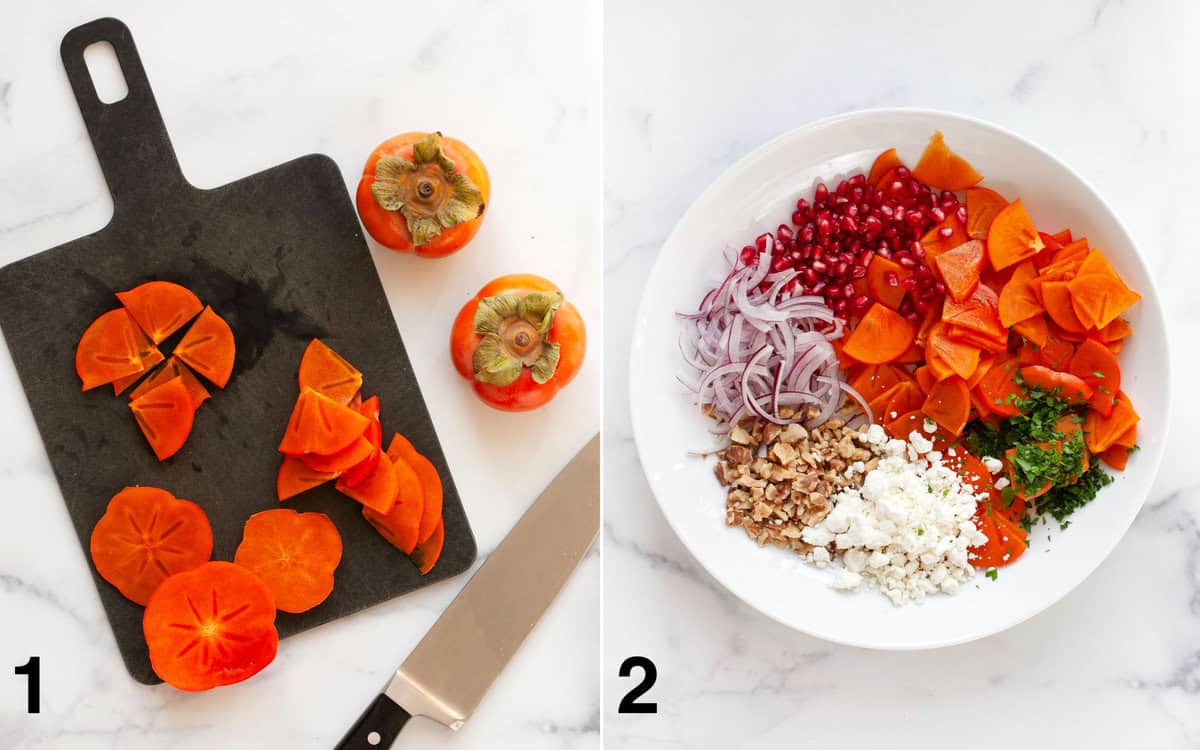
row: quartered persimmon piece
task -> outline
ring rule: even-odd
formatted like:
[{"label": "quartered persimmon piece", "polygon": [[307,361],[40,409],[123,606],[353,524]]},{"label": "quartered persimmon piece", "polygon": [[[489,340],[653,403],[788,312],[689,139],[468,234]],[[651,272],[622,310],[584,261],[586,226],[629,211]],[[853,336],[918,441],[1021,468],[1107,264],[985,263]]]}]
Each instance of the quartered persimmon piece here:
[{"label": "quartered persimmon piece", "polygon": [[980,276],[984,263],[984,244],[978,240],[971,240],[934,257],[934,262],[945,284],[950,297],[957,302],[961,302],[972,294],[980,282]]},{"label": "quartered persimmon piece", "polygon": [[880,303],[874,303],[851,333],[844,346],[845,352],[858,361],[871,364],[877,364],[889,362],[901,356],[913,343],[916,333],[916,327],[898,313]]},{"label": "quartered persimmon piece", "polygon": [[299,458],[292,456],[285,456],[280,466],[277,476],[277,498],[281,502],[337,478],[337,474],[318,472],[311,469]]},{"label": "quartered persimmon piece", "polygon": [[415,548],[411,556],[412,560],[417,567],[421,575],[429,573],[437,563],[444,545],[444,522],[439,518],[437,525],[429,537]]},{"label": "quartered persimmon piece", "polygon": [[867,182],[872,185],[877,185],[880,180],[891,171],[904,165],[899,157],[895,148],[890,148],[879,154],[872,164],[867,178]]},{"label": "quartered persimmon piece", "polygon": [[933,360],[935,356],[951,370],[965,380],[971,377],[979,365],[981,352],[980,348],[954,339],[949,336],[948,326],[943,323],[936,325],[930,334],[927,343],[927,361]]},{"label": "quartered persimmon piece", "polygon": [[1021,200],[1017,199],[999,212],[995,217],[989,229],[987,240],[989,258],[993,268],[999,270],[1037,255],[1045,245],[1038,233]]},{"label": "quartered persimmon piece", "polygon": [[362,436],[371,443],[373,450],[361,461],[343,473],[341,479],[346,487],[355,487],[373,471],[376,463],[382,454],[382,431],[379,419],[380,411],[379,400],[377,396],[373,396],[363,402],[360,397],[356,405],[353,401],[351,407],[371,420]]},{"label": "quartered persimmon piece", "polygon": [[1047,344],[1049,332],[1047,323],[1044,315],[1039,314],[1025,320],[1019,321],[1013,324],[1012,330],[1034,345],[1041,347]]},{"label": "quartered persimmon piece", "polygon": [[[921,245],[926,254],[927,264],[931,267],[935,274],[939,273],[934,262],[937,256],[956,247],[970,240],[963,222],[958,219],[957,212],[951,212],[939,223],[927,231],[921,238]],[[945,229],[951,230],[949,236],[942,236]]]},{"label": "quartered persimmon piece", "polygon": [[1140,299],[1140,295],[1130,290],[1098,251],[1092,250],[1080,266],[1077,275],[1066,284],[1077,309],[1084,311],[1094,327],[1104,328]]},{"label": "quartered persimmon piece", "polygon": [[307,347],[301,360],[298,377],[300,389],[311,388],[344,405],[349,403],[362,386],[363,374],[319,339],[314,338]]},{"label": "quartered persimmon piece", "polygon": [[319,473],[331,473],[337,475],[343,475],[346,471],[367,459],[376,448],[372,442],[365,437],[360,437],[345,448],[332,454],[327,455],[311,453],[300,456],[301,460],[311,469]]},{"label": "quartered persimmon piece", "polygon": [[1131,449],[1115,444],[1099,455],[1100,459],[1111,468],[1117,471],[1123,471],[1126,467]]},{"label": "quartered persimmon piece", "polygon": [[1088,404],[1106,418],[1113,411],[1115,394],[1120,391],[1121,383],[1120,367],[1116,358],[1105,345],[1089,338],[1082,342],[1076,350],[1067,367],[1068,372],[1084,381],[1094,392]]},{"label": "quartered persimmon piece", "polygon": [[194,408],[198,408],[201,403],[210,398],[210,393],[188,367],[172,356],[157,370],[136,387],[130,394],[131,399],[138,398],[159,385],[177,377],[181,379],[191,395]]},{"label": "quartered persimmon piece", "polygon": [[101,315],[83,333],[76,350],[76,369],[84,391],[142,372],[144,368],[142,353],[154,348],[124,309],[115,309]]},{"label": "quartered persimmon piece", "polygon": [[942,311],[942,321],[960,328],[978,333],[984,341],[980,345],[991,350],[999,351],[1005,348],[1008,336],[1007,329],[1001,324],[998,309],[998,296],[991,288],[983,284],[979,284],[969,297],[961,302],[956,302],[948,296],[944,301]]},{"label": "quartered persimmon piece", "polygon": [[140,328],[155,344],[159,344],[197,315],[204,308],[198,297],[188,289],[175,283],[163,281],[150,281],[116,295]]},{"label": "quartered persimmon piece", "polygon": [[919,181],[942,190],[963,190],[975,185],[984,178],[964,159],[949,149],[941,132],[935,132],[928,143],[912,173]]},{"label": "quartered persimmon piece", "polygon": [[973,187],[966,190],[967,224],[967,235],[973,239],[986,240],[991,225],[995,218],[1009,203],[998,193],[988,188],[980,187]]},{"label": "quartered persimmon piece", "polygon": [[385,515],[390,512],[396,502],[398,482],[394,465],[391,461],[380,458],[371,472],[353,487],[347,485],[342,478],[335,484],[338,491],[367,507]]},{"label": "quartered persimmon piece", "polygon": [[970,550],[971,563],[977,567],[999,567],[1010,564],[1020,557],[1027,548],[1027,534],[1020,526],[986,503],[980,503],[980,510],[976,515],[976,525],[988,538],[988,542],[981,546]]},{"label": "quartered persimmon piece", "polygon": [[971,408],[970,397],[964,379],[955,375],[937,382],[928,394],[921,408],[922,412],[953,435],[959,435],[966,424]]},{"label": "quartered persimmon piece", "polygon": [[412,467],[420,479],[423,495],[423,509],[418,540],[423,544],[434,532],[435,527],[441,522],[443,503],[443,488],[441,479],[436,468],[429,459],[417,451],[408,439],[396,432],[393,437],[388,449],[389,454],[397,455]]},{"label": "quartered persimmon piece", "polygon": [[333,523],[325,514],[313,512],[299,513],[292,509],[280,508],[255,513],[245,522],[242,540],[234,555],[234,562],[256,574],[270,591],[277,609],[291,613],[305,612],[322,603],[332,592],[334,585],[334,572],[340,561],[343,550],[341,537]]},{"label": "quartered persimmon piece", "polygon": [[851,373],[847,381],[849,385],[867,401],[871,401],[894,386],[911,378],[903,369],[891,364],[879,365],[857,365]]},{"label": "quartered persimmon piece", "polygon": [[211,527],[203,510],[193,502],[177,499],[171,493],[155,487],[134,486],[125,488],[112,497],[104,514],[93,529],[90,541],[90,554],[98,573],[129,599],[144,606],[156,588],[171,575],[194,568],[208,561],[211,556],[213,541]]},{"label": "quartered persimmon piece", "polygon": [[1037,270],[1032,261],[1028,260],[1017,265],[1007,284],[1001,290],[998,297],[998,313],[1001,324],[1005,327],[1011,327],[1017,323],[1035,316],[1044,311],[1041,300],[1034,292],[1029,283],[1037,277]]},{"label": "quartered persimmon piece", "polygon": [[185,443],[192,429],[195,409],[189,391],[178,376],[159,385],[130,402],[129,406],[138,425],[160,461],[174,455]]},{"label": "quartered persimmon piece", "polygon": [[1120,341],[1129,336],[1132,332],[1131,326],[1123,319],[1118,317],[1113,319],[1110,323],[1097,331],[1096,336],[1103,343],[1107,344]]},{"label": "quartered persimmon piece", "polygon": [[181,690],[198,691],[242,681],[261,671],[273,660],[277,652],[278,636],[275,626],[276,608],[266,584],[246,568],[229,562],[215,561],[172,576],[162,583],[151,597],[143,617],[143,628],[153,669],[162,680]]},{"label": "quartered persimmon piece", "polygon": [[228,324],[210,307],[206,307],[196,319],[174,350],[173,354],[210,382],[220,388],[224,388],[232,373],[236,351],[234,335]]},{"label": "quartered persimmon piece", "polygon": [[1060,281],[1046,281],[1041,284],[1041,300],[1050,319],[1064,330],[1070,333],[1081,334],[1086,330],[1084,323],[1080,320],[1076,312],[1068,286],[1068,282]]},{"label": "quartered persimmon piece", "polygon": [[114,396],[118,396],[141,378],[151,369],[163,362],[164,358],[160,351],[147,339],[144,343],[149,347],[139,353],[142,369],[138,372],[113,381]]},{"label": "quartered persimmon piece", "polygon": [[871,298],[893,309],[898,309],[906,293],[906,289],[902,285],[905,279],[913,275],[913,271],[889,259],[875,254],[868,266],[865,287]]},{"label": "quartered persimmon piece", "polygon": [[392,461],[397,480],[397,491],[396,500],[391,510],[385,515],[365,506],[362,512],[364,517],[387,541],[406,555],[412,554],[418,542],[420,523],[424,506],[424,495],[420,480],[414,469],[400,456],[398,449],[381,457],[380,461]]},{"label": "quartered persimmon piece", "polygon": [[1124,438],[1131,429],[1135,429],[1140,418],[1128,398],[1123,392],[1119,392],[1116,397],[1114,406],[1109,416],[1105,417],[1093,409],[1089,409],[1083,426],[1086,447],[1093,453],[1101,454],[1120,440],[1125,443]]},{"label": "quartered persimmon piece", "polygon": [[309,388],[302,391],[295,405],[279,447],[280,452],[290,455],[300,455],[312,453],[329,455],[343,449],[362,436],[370,420],[358,412],[343,405]]}]

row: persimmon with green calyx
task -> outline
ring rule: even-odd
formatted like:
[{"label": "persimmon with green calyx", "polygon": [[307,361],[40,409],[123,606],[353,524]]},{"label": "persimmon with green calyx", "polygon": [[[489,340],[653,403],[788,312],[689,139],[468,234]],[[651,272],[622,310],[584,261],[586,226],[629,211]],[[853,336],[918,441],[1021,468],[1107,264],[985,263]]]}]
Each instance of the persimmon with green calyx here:
[{"label": "persimmon with green calyx", "polygon": [[164,281],[150,281],[124,292],[118,292],[116,296],[138,325],[155,344],[159,344],[201,312],[204,306],[193,292],[178,284]]},{"label": "persimmon with green calyx", "polygon": [[458,251],[472,239],[482,223],[490,195],[490,181],[487,171],[478,155],[464,143],[436,132],[409,132],[394,137],[379,145],[368,158],[356,194],[357,209],[366,230],[379,243],[393,250],[428,257],[442,257]]},{"label": "persimmon with green calyx", "polygon": [[436,468],[428,458],[417,451],[410,441],[401,434],[395,433],[388,449],[389,455],[394,455],[405,462],[415,471],[421,483],[423,498],[423,506],[418,537],[418,541],[423,543],[432,535],[442,516],[443,502],[443,488],[440,476]]},{"label": "persimmon with green calyx", "polygon": [[333,523],[325,514],[313,512],[299,513],[295,510],[280,508],[255,513],[245,522],[242,540],[234,555],[234,563],[253,572],[269,589],[277,609],[291,613],[300,613],[312,609],[327,599],[334,587],[334,573],[341,559],[343,550],[341,537]]},{"label": "persimmon with green calyx", "polygon": [[185,443],[193,426],[195,409],[190,393],[180,377],[176,377],[157,386],[130,402],[129,407],[136,421],[159,461],[163,461],[176,453]]},{"label": "persimmon with green calyx", "polygon": [[956,191],[972,187],[984,178],[964,159],[955,153],[946,145],[943,134],[936,130],[930,139],[917,164],[912,170],[912,175],[921,182],[938,189]]},{"label": "persimmon with green calyx", "polygon": [[899,357],[912,345],[916,335],[916,327],[897,312],[876,301],[868,310],[848,337],[844,346],[845,352],[859,361],[870,364],[880,364],[889,362]]},{"label": "persimmon with green calyx", "polygon": [[143,617],[143,630],[152,667],[159,677],[179,690],[200,691],[240,682],[258,673],[275,659],[278,646],[278,634],[275,626],[276,608],[271,594],[265,583],[248,569],[230,562],[214,561],[167,578],[151,596]]},{"label": "persimmon with green calyx", "polygon": [[235,337],[228,323],[210,307],[206,307],[194,321],[176,347],[172,354],[219,388],[224,388],[230,379],[234,367],[236,350]]},{"label": "persimmon with green calyx", "polygon": [[86,391],[144,371],[143,354],[153,347],[125,309],[114,309],[99,316],[84,332],[77,347],[75,361],[77,373],[82,383],[82,390]]},{"label": "persimmon with green calyx", "polygon": [[285,454],[298,456],[311,453],[328,455],[344,449],[363,435],[370,421],[366,416],[310,388],[306,388],[300,395],[294,407],[283,437],[279,445],[279,451]]},{"label": "persimmon with green calyx", "polygon": [[318,338],[314,338],[306,348],[299,367],[298,378],[300,390],[311,388],[344,405],[348,404],[362,386],[363,377],[361,372]]},{"label": "persimmon with green calyx", "polygon": [[582,365],[586,350],[586,329],[578,311],[552,282],[533,274],[518,274],[499,277],[490,282],[462,307],[453,325],[450,338],[451,356],[459,375],[471,382],[478,397],[491,407],[506,411],[527,411],[546,404],[575,377]]},{"label": "persimmon with green calyx", "polygon": [[212,530],[204,510],[191,501],[178,499],[164,489],[146,486],[131,486],[121,490],[111,498],[105,512],[93,529],[90,541],[90,555],[98,573],[132,602],[145,606],[156,588],[171,575],[198,567],[210,559],[213,545]]},{"label": "persimmon with green calyx", "polygon": [[993,268],[998,271],[1037,255],[1045,246],[1020,198],[999,211],[988,230],[987,243],[989,259]]}]

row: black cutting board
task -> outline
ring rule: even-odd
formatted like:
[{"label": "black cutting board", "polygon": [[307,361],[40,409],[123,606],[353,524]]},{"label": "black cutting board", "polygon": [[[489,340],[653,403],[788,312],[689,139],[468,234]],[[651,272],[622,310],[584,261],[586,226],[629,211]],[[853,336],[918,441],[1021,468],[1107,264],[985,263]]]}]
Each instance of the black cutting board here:
[{"label": "black cutting board", "polygon": [[[297,394],[296,374],[302,353],[312,337],[320,337],[364,372],[364,395],[380,395],[385,442],[398,430],[436,465],[444,482],[445,548],[433,572],[421,577],[408,558],[385,542],[361,516],[361,507],[327,485],[288,501],[286,507],[329,514],[342,535],[344,551],[332,595],[318,607],[300,615],[278,614],[280,636],[291,635],[463,572],[475,560],[476,544],[339,170],[326,155],[308,155],[212,190],[197,189],[184,180],[128,27],[108,17],[71,30],[62,41],[61,56],[113,199],[113,219],[103,230],[0,268],[0,323],[76,531],[86,552],[91,532],[113,494],[126,485],[154,485],[202,505],[214,530],[214,559],[231,560],[249,514],[276,506],[275,478],[281,457],[276,450]],[[83,393],[73,365],[78,337],[98,315],[119,305],[114,293],[153,279],[175,281],[191,289],[232,325],[238,352],[231,382],[198,410],[189,441],[173,458],[158,463],[132,417],[126,396],[114,397],[109,386]],[[141,630],[142,610],[92,571],[127,668],[141,682],[156,683]],[[82,50],[100,40],[113,44],[129,91],[119,102],[104,104],[97,97]]]}]

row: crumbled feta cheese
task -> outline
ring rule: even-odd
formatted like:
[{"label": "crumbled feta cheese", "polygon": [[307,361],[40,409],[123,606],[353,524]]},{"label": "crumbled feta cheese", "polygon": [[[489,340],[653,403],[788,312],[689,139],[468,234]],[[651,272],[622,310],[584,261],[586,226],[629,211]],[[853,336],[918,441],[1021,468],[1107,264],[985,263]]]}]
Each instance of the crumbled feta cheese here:
[{"label": "crumbled feta cheese", "polygon": [[842,564],[831,585],[842,590],[855,590],[864,582],[877,586],[895,605],[919,601],[937,592],[952,593],[975,574],[967,550],[986,541],[973,522],[976,500],[973,489],[952,469],[943,465],[929,441],[914,431],[907,444],[898,440],[887,441],[884,456],[876,468],[865,475],[861,489],[846,488],[833,497],[834,509],[819,523],[804,529],[801,540],[814,546],[809,559],[820,568],[828,564],[832,556],[828,548],[840,551]]},{"label": "crumbled feta cheese", "polygon": [[983,456],[982,462],[987,470],[992,474],[997,474],[1002,470],[1003,466],[1002,461],[990,456]]},{"label": "crumbled feta cheese", "polygon": [[923,420],[923,429],[926,433],[931,434],[935,433],[937,430],[937,425],[935,421],[927,417]]},{"label": "crumbled feta cheese", "polygon": [[994,484],[995,490],[1002,490],[1006,488],[1010,485],[1010,480],[1006,477],[999,477]]},{"label": "crumbled feta cheese", "polygon": [[862,434],[862,439],[869,444],[875,446],[882,446],[887,442],[888,436],[881,425],[872,423]]}]

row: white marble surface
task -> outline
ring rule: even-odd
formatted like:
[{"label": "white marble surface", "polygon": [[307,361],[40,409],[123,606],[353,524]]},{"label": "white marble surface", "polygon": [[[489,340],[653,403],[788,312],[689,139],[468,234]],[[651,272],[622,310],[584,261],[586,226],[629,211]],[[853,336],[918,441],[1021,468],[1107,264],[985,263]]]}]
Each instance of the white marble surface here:
[{"label": "white marble surface", "polygon": [[[1187,76],[1200,65],[1200,6],[1190,2],[877,3],[745,2],[736,4],[607,0],[605,61],[607,357],[604,718],[606,748],[868,747],[911,748],[1200,748],[1200,487],[1191,440],[1200,405],[1193,383],[1200,337],[1195,170],[1200,160],[1200,106]],[[627,404],[628,337],[640,292],[658,249],[683,211],[718,174],[751,149],[784,131],[837,112],[876,106],[923,106],[958,111],[997,122],[1040,143],[1078,169],[1119,212],[1138,241],[1159,284],[1171,328],[1176,384],[1170,443],[1158,483],[1130,533],[1098,571],[1063,601],[1019,627],[977,643],[928,653],[877,653],[832,645],[794,632],[745,607],[702,570],[667,527],[639,470]],[[617,701],[633,682],[616,676],[621,659],[636,652],[651,657],[658,666],[657,715],[617,716]]]},{"label": "white marble surface", "polygon": [[[486,159],[494,182],[489,217],[471,248],[447,260],[425,261],[375,248],[374,256],[479,541],[482,561],[540,490],[601,423],[600,7],[596,2],[238,3],[73,2],[4,3],[0,15],[0,264],[101,229],[113,208],[59,61],[59,40],[73,25],[114,14],[131,26],[186,176],[199,186],[217,186],[304,153],[321,151],[335,158],[353,188],[369,149],[396,131],[438,128],[469,141]],[[276,662],[257,678],[237,686],[196,695],[136,684],[124,670],[7,352],[0,346],[0,498],[0,748],[325,748],[338,739],[467,578],[456,579],[284,641]],[[410,723],[397,746],[471,748],[591,748],[599,746],[600,559],[594,550],[460,734],[425,720]],[[495,274],[534,271],[556,280],[581,309],[593,339],[584,372],[549,406],[531,415],[505,415],[482,406],[453,372],[446,349],[449,326],[460,304]],[[24,680],[11,673],[33,653],[42,657],[42,714],[24,715]],[[553,437],[519,445],[503,438],[514,430]]]}]

